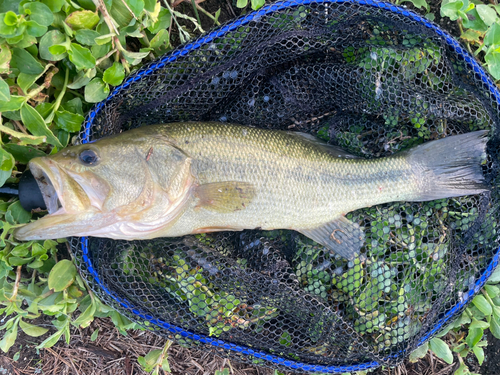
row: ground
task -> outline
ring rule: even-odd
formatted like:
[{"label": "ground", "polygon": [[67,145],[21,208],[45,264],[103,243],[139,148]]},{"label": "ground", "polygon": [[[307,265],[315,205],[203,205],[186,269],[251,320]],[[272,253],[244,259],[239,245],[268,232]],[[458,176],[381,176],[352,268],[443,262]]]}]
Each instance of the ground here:
[{"label": "ground", "polygon": [[[121,335],[109,320],[97,319],[87,329],[74,328],[69,345],[62,341],[52,348],[39,351],[35,349],[36,343],[43,341],[39,338],[34,339],[21,333],[15,346],[5,355],[0,356],[0,374],[26,375],[30,374],[113,375],[136,375],[147,374],[140,368],[136,357],[146,355],[150,350],[163,348],[164,339],[149,332],[139,331],[132,331],[126,336]],[[173,375],[213,375],[217,369],[229,368],[232,375],[273,375],[272,370],[235,362],[217,356],[215,352],[192,350],[173,344],[169,351],[169,362]],[[379,369],[373,372],[374,375],[451,375],[457,370],[458,362],[450,366],[430,353],[417,363],[406,362],[397,368],[389,369]],[[483,375],[500,375],[500,341],[488,333],[488,346],[485,351],[486,358],[481,368],[474,357],[468,357],[466,361],[471,371]],[[233,18],[241,13],[232,0],[207,0],[204,4],[205,9],[212,13],[221,8],[220,20],[224,21]],[[456,37],[460,36],[457,24],[439,16],[440,0],[430,0],[431,10],[436,16],[435,22]],[[208,18],[201,15],[203,27],[207,31],[212,25]],[[180,5],[182,11],[189,11],[191,6],[189,1]],[[90,338],[91,334],[99,328],[99,335],[93,343]],[[410,3],[406,3],[410,9],[414,9]]]}]

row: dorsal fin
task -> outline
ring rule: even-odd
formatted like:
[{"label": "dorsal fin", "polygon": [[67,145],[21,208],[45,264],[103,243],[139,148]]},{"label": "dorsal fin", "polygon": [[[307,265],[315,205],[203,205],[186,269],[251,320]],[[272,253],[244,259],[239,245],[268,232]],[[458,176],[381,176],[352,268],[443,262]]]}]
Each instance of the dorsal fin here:
[{"label": "dorsal fin", "polygon": [[349,153],[338,146],[333,145],[329,144],[322,140],[311,134],[300,132],[293,132],[289,131],[288,134],[307,140],[309,142],[313,143],[318,146],[325,150],[326,152],[335,157],[342,158],[358,158],[358,157]]}]

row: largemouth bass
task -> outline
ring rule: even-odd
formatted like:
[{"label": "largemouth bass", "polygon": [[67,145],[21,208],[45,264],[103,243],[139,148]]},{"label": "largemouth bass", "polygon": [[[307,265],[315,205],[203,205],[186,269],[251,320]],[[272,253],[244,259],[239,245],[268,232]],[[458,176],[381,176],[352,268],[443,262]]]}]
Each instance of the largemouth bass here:
[{"label": "largemouth bass", "polygon": [[353,210],[394,201],[423,201],[481,193],[486,190],[480,164],[485,151],[486,130],[435,140],[389,157],[374,159],[357,158],[310,135],[291,132],[267,130],[229,124],[188,122],[143,127],[105,138],[93,143],[69,147],[52,156],[31,159],[29,166],[38,183],[50,214],[17,230],[16,237],[21,240],[51,239],[69,236],[93,236],[127,240],[182,236],[187,234],[260,228],[264,230],[289,229],[298,231],[347,259],[354,259],[364,242],[364,234],[359,225],[348,220],[344,215]]}]

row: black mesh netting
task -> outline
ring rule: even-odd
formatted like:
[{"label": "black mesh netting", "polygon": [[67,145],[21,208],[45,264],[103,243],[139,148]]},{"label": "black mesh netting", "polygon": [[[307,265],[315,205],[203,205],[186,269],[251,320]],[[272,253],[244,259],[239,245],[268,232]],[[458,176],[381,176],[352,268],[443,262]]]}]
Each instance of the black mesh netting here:
[{"label": "black mesh netting", "polygon": [[487,156],[483,169],[490,191],[484,194],[417,203],[396,202],[358,210],[346,216],[362,226],[366,238],[360,254],[352,263],[331,255],[329,251],[296,232],[283,230],[232,232],[131,242],[92,238],[72,240],[73,249],[80,260],[80,268],[97,294],[107,303],[156,332],[184,344],[219,349],[221,353],[256,364],[300,370],[329,372],[363,369],[397,362],[459,314],[497,262],[499,206],[498,176],[499,114],[496,89],[484,71],[449,37],[428,22],[404,10],[388,5],[310,1],[279,3],[239,19],[180,48],[136,73],[91,112],[80,138],[82,143],[138,126],[188,120],[210,120],[311,133],[364,158],[386,156],[429,140],[481,129],[490,129]]}]

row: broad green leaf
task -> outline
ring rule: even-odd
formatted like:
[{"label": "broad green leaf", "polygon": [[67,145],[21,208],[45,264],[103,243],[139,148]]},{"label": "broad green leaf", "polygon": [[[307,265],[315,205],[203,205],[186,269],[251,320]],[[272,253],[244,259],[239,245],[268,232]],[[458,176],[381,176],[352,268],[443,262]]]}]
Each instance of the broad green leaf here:
[{"label": "broad green leaf", "polygon": [[492,51],[492,52],[485,55],[485,60],[487,64],[488,70],[496,80],[500,79],[500,53],[495,51]]},{"label": "broad green leaf", "polygon": [[[0,125],[0,131],[4,133],[8,134],[13,137],[19,139],[19,142],[15,142],[20,144],[21,145],[26,145],[30,144],[33,145],[37,145],[43,143],[47,141],[47,137],[45,136],[38,136],[28,135],[24,133],[13,130],[3,125]],[[11,145],[13,144],[8,144]]]},{"label": "broad green leaf", "polygon": [[92,78],[94,78],[96,74],[96,70],[94,67],[93,69],[85,70],[80,70],[78,73],[75,77],[72,83],[68,85],[68,88],[73,89],[78,89],[88,84]]},{"label": "broad green leaf", "polygon": [[161,54],[167,51],[170,45],[169,36],[168,30],[164,29],[162,29],[150,40],[150,45],[154,50],[157,54]]},{"label": "broad green leaf", "polygon": [[95,38],[95,43],[98,45],[103,45],[107,43],[111,42],[112,37],[116,34],[112,33],[111,33],[109,34],[101,35]]},{"label": "broad green leaf", "polygon": [[15,223],[23,224],[27,223],[31,220],[32,214],[24,209],[21,205],[20,201],[16,201],[10,205],[7,211],[9,213],[10,213]]},{"label": "broad green leaf", "polygon": [[9,101],[11,97],[9,87],[9,86],[0,76],[0,100],[5,101]]},{"label": "broad green leaf", "polygon": [[473,348],[472,349],[478,360],[480,367],[483,363],[484,359],[484,351],[481,347],[477,347],[477,346]]},{"label": "broad green leaf", "polygon": [[93,30],[84,29],[80,29],[75,32],[75,36],[77,41],[82,44],[91,46],[96,44],[95,39],[100,36],[100,34]]},{"label": "broad green leaf", "polygon": [[38,136],[47,136],[47,142],[62,149],[62,145],[52,132],[47,126],[40,114],[32,107],[29,105],[24,105],[21,109],[21,118],[25,126],[33,135]]},{"label": "broad green leaf", "polygon": [[62,330],[58,330],[37,346],[36,348],[40,349],[45,348],[49,348],[56,344],[57,342],[64,333],[64,331]]},{"label": "broad green leaf", "polygon": [[[27,29],[27,33],[32,36],[35,37],[40,37],[44,35],[47,31],[48,30],[47,26],[43,26],[32,20],[26,22]],[[19,47],[19,44],[15,46]]]},{"label": "broad green leaf", "polygon": [[482,330],[489,328],[489,323],[484,321],[473,318],[472,321],[472,322],[469,327],[469,329],[481,328]]},{"label": "broad green leaf", "polygon": [[500,319],[499,317],[494,315],[490,320],[490,330],[493,335],[495,338],[500,339]]},{"label": "broad green leaf", "polygon": [[50,61],[58,61],[62,59],[67,56],[66,50],[60,54],[55,55],[50,52],[49,48],[55,45],[58,45],[66,41],[66,37],[60,31],[56,30],[51,30],[44,35],[40,40],[39,49],[40,57],[45,60]]},{"label": "broad green leaf", "polygon": [[0,100],[0,112],[15,111],[21,108],[26,98],[22,96],[11,95],[11,97],[9,101]]},{"label": "broad green leaf", "polygon": [[35,82],[39,76],[39,75],[34,74],[33,76],[32,74],[20,73],[17,79],[18,86],[24,91],[22,92],[27,93],[29,89]]},{"label": "broad green leaf", "polygon": [[19,323],[20,328],[24,331],[25,334],[32,337],[38,337],[48,332],[48,329],[35,325],[25,322],[21,319]]},{"label": "broad green leaf", "polygon": [[110,9],[108,6],[108,10],[112,18],[118,23],[119,27],[124,27],[128,25],[133,18],[133,16],[130,12],[127,7],[123,2],[123,0],[112,0],[112,5]]},{"label": "broad green leaf", "polygon": [[20,319],[16,320],[13,326],[5,332],[1,341],[0,342],[0,349],[4,352],[6,353],[14,344],[17,338],[18,330],[18,324],[19,320]]},{"label": "broad green leaf", "polygon": [[453,355],[448,345],[442,340],[438,338],[434,338],[429,342],[429,346],[436,356],[444,360],[446,363],[451,364],[453,363]]},{"label": "broad green leaf", "polygon": [[73,62],[78,70],[86,69],[90,69],[94,68],[96,64],[96,60],[91,54],[90,50],[75,43],[71,43],[71,48],[68,52],[71,62]]},{"label": "broad green leaf", "polygon": [[69,260],[63,259],[54,266],[50,272],[48,279],[48,287],[56,292],[62,291],[71,285],[74,281],[77,271],[75,265]]},{"label": "broad green leaf", "polygon": [[158,15],[158,17],[157,21],[153,23],[154,24],[147,28],[151,33],[156,34],[161,30],[165,30],[166,29],[170,26],[171,20],[171,15],[169,10],[165,8],[162,7]]},{"label": "broad green leaf", "polygon": [[469,329],[468,334],[466,338],[466,342],[470,348],[472,348],[480,341],[483,336],[484,330],[480,328],[475,328],[473,329]]},{"label": "broad green leaf", "polygon": [[2,148],[0,148],[0,186],[2,186],[5,182],[11,175],[12,170],[15,164],[15,160],[13,156]]},{"label": "broad green leaf", "polygon": [[15,12],[9,11],[5,13],[4,19],[4,23],[8,26],[17,26],[18,22],[18,17]]},{"label": "broad green leaf", "polygon": [[254,10],[260,9],[265,3],[265,0],[251,0],[251,8]]},{"label": "broad green leaf", "polygon": [[483,314],[487,315],[487,316],[492,314],[492,308],[490,304],[483,295],[480,294],[475,296],[472,302]]},{"label": "broad green leaf", "polygon": [[71,99],[62,105],[63,108],[68,111],[74,113],[79,114],[83,116],[84,115],[82,105],[83,105],[81,99],[78,97]]},{"label": "broad green leaf", "polygon": [[32,147],[19,145],[14,143],[3,144],[3,148],[8,152],[13,155],[14,159],[20,163],[27,164],[32,158],[45,156],[45,153],[37,149]]},{"label": "broad green leaf", "polygon": [[90,340],[91,338],[92,343],[93,342],[97,339],[99,331],[99,328],[98,328],[94,330],[92,334]]},{"label": "broad green leaf", "polygon": [[26,14],[30,14],[30,19],[34,21],[43,26],[50,26],[54,20],[53,14],[50,8],[46,5],[40,2],[30,2],[32,3],[27,3],[23,5]]},{"label": "broad green leaf", "polygon": [[126,60],[128,62],[132,65],[136,65],[140,63],[142,59],[146,57],[149,53],[149,51],[145,52],[136,52],[122,51],[123,56]]},{"label": "broad green leaf", "polygon": [[89,84],[85,88],[84,94],[86,102],[92,103],[96,103],[100,101],[105,99],[109,94],[109,86],[103,82],[101,78],[96,77],[91,80]]},{"label": "broad green leaf", "polygon": [[91,303],[83,313],[81,313],[79,317],[72,322],[73,325],[78,327],[79,325],[81,328],[85,328],[94,320],[94,316],[96,309],[96,307],[94,303]]},{"label": "broad green leaf", "polygon": [[473,9],[469,11],[468,11],[466,16],[462,21],[464,27],[473,29],[478,31],[485,32],[487,31],[488,27],[480,17],[478,13],[477,9]]},{"label": "broad green leaf", "polygon": [[0,42],[0,74],[8,73],[10,64],[11,56],[11,52],[9,46],[6,44],[1,44]]},{"label": "broad green leaf", "polygon": [[488,283],[496,283],[500,282],[500,266],[497,266],[493,272],[488,279]]},{"label": "broad green leaf", "polygon": [[16,63],[17,68],[23,73],[30,74],[41,74],[44,69],[43,65],[34,58],[30,53],[23,49],[17,48],[13,48],[12,61]]},{"label": "broad green leaf", "polygon": [[103,81],[114,86],[116,86],[120,84],[123,80],[125,76],[125,72],[123,67],[121,63],[117,62],[114,62],[112,66],[105,70],[104,74],[103,75]]},{"label": "broad green leaf", "polygon": [[473,30],[469,29],[462,33],[460,37],[465,40],[469,42],[480,42],[480,38],[481,38],[483,33]]},{"label": "broad green leaf", "polygon": [[[440,11],[441,16],[450,18],[452,21],[456,21],[459,17],[460,19],[459,11],[461,11],[464,6],[464,1],[460,0],[456,0],[458,1],[451,1],[447,3],[443,3],[441,6]],[[468,2],[467,0],[465,1]]]},{"label": "broad green leaf", "polygon": [[486,284],[484,287],[484,289],[487,293],[490,298],[494,298],[500,295],[500,289],[499,287],[494,285]]},{"label": "broad green leaf", "polygon": [[58,110],[55,115],[55,123],[57,127],[71,133],[71,132],[75,132],[79,131],[84,120],[84,117],[81,115],[76,113],[72,113],[65,110]]},{"label": "broad green leaf", "polygon": [[488,6],[483,4],[478,4],[480,5],[476,5],[475,9],[476,9],[479,16],[487,26],[491,26],[495,21],[497,17],[495,10]]},{"label": "broad green leaf", "polygon": [[247,6],[248,2],[248,0],[237,0],[237,2],[236,6],[239,8],[245,8]]},{"label": "broad green leaf", "polygon": [[65,22],[71,27],[75,30],[82,29],[92,29],[96,26],[100,19],[98,15],[92,11],[86,10],[81,11],[76,11],[72,13],[66,18]]},{"label": "broad green leaf", "polygon": [[47,5],[52,12],[56,13],[60,11],[65,3],[66,3],[66,0],[41,0],[41,3]]},{"label": "broad green leaf", "polygon": [[68,52],[69,48],[67,47],[69,47],[67,43],[64,43],[60,44],[54,45],[48,48],[48,50],[51,54],[56,55],[60,55],[65,53]]}]

